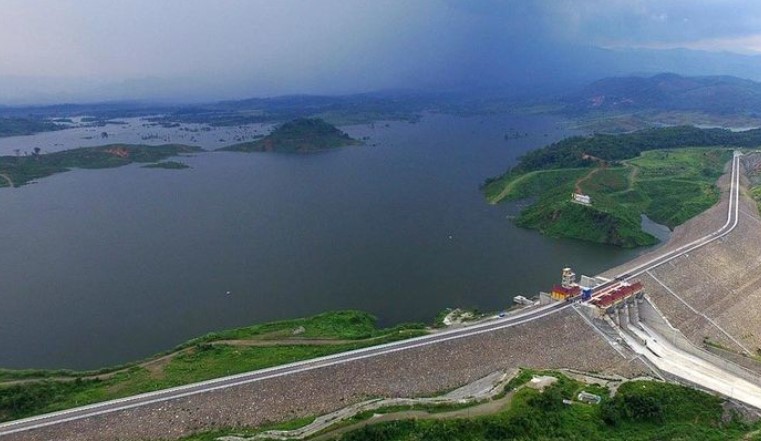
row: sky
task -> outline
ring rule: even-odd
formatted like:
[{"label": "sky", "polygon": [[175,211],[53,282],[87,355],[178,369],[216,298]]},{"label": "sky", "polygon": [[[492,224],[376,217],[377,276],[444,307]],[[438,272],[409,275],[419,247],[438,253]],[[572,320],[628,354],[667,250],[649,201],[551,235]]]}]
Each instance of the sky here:
[{"label": "sky", "polygon": [[479,83],[514,83],[542,72],[545,65],[560,69],[557,60],[575,53],[571,48],[603,48],[613,50],[665,50],[677,48],[761,56],[761,1],[725,0],[303,0],[0,0],[0,103],[66,100],[120,99],[199,100],[301,93],[348,93],[397,88],[444,88]]}]

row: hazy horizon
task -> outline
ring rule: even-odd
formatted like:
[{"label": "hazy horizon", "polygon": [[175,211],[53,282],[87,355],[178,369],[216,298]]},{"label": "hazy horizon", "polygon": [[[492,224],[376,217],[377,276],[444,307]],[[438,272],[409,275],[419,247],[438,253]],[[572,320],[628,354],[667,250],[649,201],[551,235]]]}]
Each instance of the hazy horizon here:
[{"label": "hazy horizon", "polygon": [[442,90],[493,87],[514,88],[547,84],[573,84],[605,76],[668,71],[684,74],[728,74],[758,80],[761,63],[761,4],[732,0],[695,3],[684,1],[505,1],[487,0],[464,2],[451,0],[395,1],[282,0],[277,2],[232,0],[212,2],[202,0],[132,1],[107,5],[93,0],[9,0],[4,3],[0,42],[0,104],[8,105],[129,100],[192,102],[299,94],[344,94],[392,89]]}]

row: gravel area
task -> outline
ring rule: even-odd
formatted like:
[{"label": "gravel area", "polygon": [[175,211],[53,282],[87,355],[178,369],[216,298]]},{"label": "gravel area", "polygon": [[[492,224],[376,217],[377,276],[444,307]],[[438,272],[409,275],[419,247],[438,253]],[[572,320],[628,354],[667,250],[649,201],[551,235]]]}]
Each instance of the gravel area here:
[{"label": "gravel area", "polygon": [[[736,229],[724,238],[663,265],[651,271],[658,281],[647,275],[640,277],[649,295],[672,324],[679,329],[695,344],[701,345],[706,337],[735,352],[755,351],[761,348],[761,283],[761,223],[756,204],[747,194],[746,188],[741,189],[739,224]],[[671,241],[658,250],[671,249],[715,230],[725,223],[728,200],[728,175],[718,181],[722,192],[722,201],[702,215],[689,221],[675,230]],[[645,254],[635,261],[609,271],[605,275],[619,274],[649,256]],[[666,285],[679,299],[657,281]],[[747,186],[747,181],[744,177],[740,180]]]},{"label": "gravel area", "polygon": [[305,372],[94,417],[7,436],[2,440],[53,440],[60,441],[173,439],[199,431],[215,428],[252,426],[310,415],[321,415],[373,397],[403,397],[430,396],[479,379],[494,371],[522,367],[547,368],[567,368],[633,377],[647,372],[647,368],[638,360],[630,361],[621,357],[571,309],[547,317],[511,328]]},{"label": "gravel area", "polygon": [[[654,275],[693,308],[709,318],[753,353],[761,346],[761,252],[761,221],[753,201],[743,197],[741,205],[740,223],[732,233],[720,240],[652,271]],[[679,328],[695,343],[700,343],[706,336],[733,350],[742,350],[706,319],[688,308],[665,289],[647,276],[643,281],[649,294],[669,318],[673,325]]]},{"label": "gravel area", "polygon": [[270,430],[251,436],[240,436],[234,435],[217,438],[221,441],[291,440],[308,438],[337,424],[353,417],[360,413],[397,406],[445,405],[454,405],[470,403],[474,407],[481,401],[490,400],[502,392],[511,379],[519,373],[520,369],[512,369],[509,373],[502,371],[498,371],[444,395],[433,397],[411,398],[394,398],[374,399],[358,403],[318,417],[311,423],[303,427],[292,430]]}]

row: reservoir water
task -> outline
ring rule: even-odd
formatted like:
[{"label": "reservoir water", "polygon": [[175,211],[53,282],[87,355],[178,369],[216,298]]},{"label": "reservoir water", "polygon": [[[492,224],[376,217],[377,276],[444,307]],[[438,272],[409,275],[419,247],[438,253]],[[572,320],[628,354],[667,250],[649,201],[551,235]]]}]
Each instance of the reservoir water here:
[{"label": "reservoir water", "polygon": [[[204,153],[181,159],[193,168],[184,170],[143,169],[138,164],[117,169],[71,171],[20,188],[0,190],[0,368],[96,368],[143,358],[210,331],[338,309],[362,309],[377,315],[382,326],[407,321],[429,321],[443,308],[461,306],[493,311],[507,306],[515,295],[531,296],[555,283],[563,266],[572,265],[579,273],[594,274],[630,259],[640,252],[570,240],[553,239],[513,226],[508,219],[521,209],[516,204],[488,205],[478,190],[480,182],[507,169],[521,153],[571,134],[559,120],[549,117],[427,115],[417,124],[394,122],[344,127],[353,137],[369,137],[368,145],[309,155]],[[71,138],[57,146],[43,144],[43,151],[74,147],[78,138],[67,131],[6,140],[0,146],[3,150]],[[505,141],[504,134],[514,128],[529,135]],[[112,134],[108,142],[123,141]]]}]

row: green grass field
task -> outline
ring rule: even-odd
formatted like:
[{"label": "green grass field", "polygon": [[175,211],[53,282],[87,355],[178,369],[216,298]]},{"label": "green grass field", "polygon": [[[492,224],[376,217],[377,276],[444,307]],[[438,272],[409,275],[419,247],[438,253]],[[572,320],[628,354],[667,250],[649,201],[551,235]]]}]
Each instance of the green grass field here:
[{"label": "green grass field", "polygon": [[723,174],[725,166],[732,157],[732,149],[700,148],[690,148],[677,150],[658,150],[645,152],[639,157],[626,162],[628,168],[632,169],[636,176],[629,184],[628,192],[611,192],[611,197],[617,202],[624,206],[643,213],[655,221],[673,228],[679,225],[717,203],[719,199],[719,191],[714,182]]},{"label": "green grass field", "polygon": [[[408,324],[382,330],[375,326],[375,318],[369,314],[357,311],[337,311],[306,318],[275,322],[208,334],[180,345],[172,351],[145,361],[111,371],[105,370],[96,378],[93,372],[49,371],[2,371],[0,377],[0,421],[16,419],[77,406],[249,371],[327,355],[426,334],[423,324]],[[263,340],[276,345],[255,346]],[[319,344],[309,344],[309,339],[320,340]],[[9,383],[15,380],[25,380],[25,383]]]},{"label": "green grass field", "polygon": [[577,168],[575,169],[545,170],[541,170],[529,172],[512,176],[508,174],[502,176],[485,187],[485,192],[487,199],[490,203],[495,204],[503,201],[516,200],[538,195],[558,188],[563,187],[570,192],[573,188],[572,183],[576,180],[589,173],[589,168]]},{"label": "green grass field", "polygon": [[[652,245],[658,241],[640,229],[640,215],[645,214],[651,219],[672,229],[717,203],[720,195],[715,182],[722,174],[726,164],[731,159],[732,151],[727,148],[693,148],[645,151],[635,158],[618,162],[614,165],[594,168],[577,168],[537,170],[524,173],[512,172],[488,183],[484,191],[490,203],[536,196],[537,201],[524,210],[516,220],[516,225],[537,230],[554,237],[565,237],[626,247]],[[592,197],[592,207],[571,203],[570,193],[577,190]]]}]

